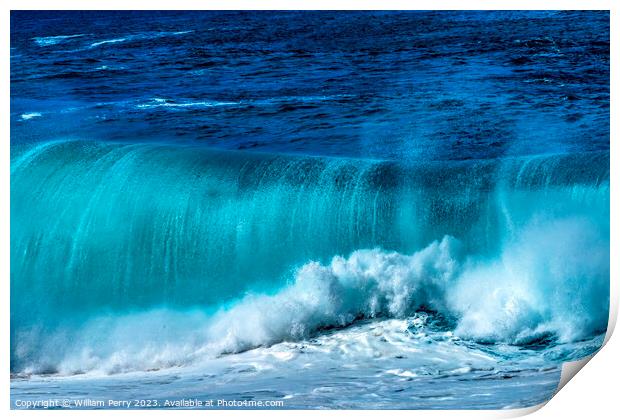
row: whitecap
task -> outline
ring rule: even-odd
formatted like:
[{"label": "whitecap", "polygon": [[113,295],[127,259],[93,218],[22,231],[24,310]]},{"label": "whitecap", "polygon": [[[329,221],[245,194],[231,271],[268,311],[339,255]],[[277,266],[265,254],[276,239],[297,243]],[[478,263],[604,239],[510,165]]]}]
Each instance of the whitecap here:
[{"label": "whitecap", "polygon": [[123,42],[127,40],[127,38],[115,38],[117,39],[113,39],[96,42],[90,44],[91,49],[92,48],[103,45],[108,44],[118,43]]},{"label": "whitecap", "polygon": [[32,38],[35,43],[40,46],[46,46],[55,45],[66,40],[74,38],[82,37],[86,34],[75,34],[73,35],[63,35],[44,37],[36,37]]},{"label": "whitecap", "polygon": [[165,108],[207,108],[223,106],[230,106],[239,105],[239,102],[206,100],[200,101],[179,101],[181,102],[167,100],[162,98],[153,98],[152,100],[146,103],[141,103],[136,105],[136,108],[141,109],[147,109],[164,107]]},{"label": "whitecap", "polygon": [[165,32],[149,32],[130,35],[125,36],[121,38],[117,38],[95,42],[90,44],[90,48],[94,48],[102,45],[119,43],[134,40],[144,40],[155,39],[170,36],[177,36],[186,34],[194,32],[193,30],[185,30],[187,31]]},{"label": "whitecap", "polygon": [[41,113],[37,112],[29,112],[31,113],[27,113],[21,114],[20,118],[24,121],[29,120],[35,118],[41,117],[42,115]]}]

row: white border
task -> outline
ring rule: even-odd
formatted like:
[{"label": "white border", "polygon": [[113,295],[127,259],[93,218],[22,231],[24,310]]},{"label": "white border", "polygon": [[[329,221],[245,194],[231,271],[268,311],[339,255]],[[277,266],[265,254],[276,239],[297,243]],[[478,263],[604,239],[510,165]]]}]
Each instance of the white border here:
[{"label": "white border", "polygon": [[[0,18],[0,51],[5,59],[0,69],[3,111],[0,115],[0,125],[4,134],[0,148],[0,159],[2,163],[0,174],[0,210],[3,216],[0,220],[0,231],[3,236],[0,245],[0,267],[3,273],[2,292],[2,343],[0,347],[2,374],[5,386],[0,398],[4,410],[9,411],[10,404],[9,356],[10,250],[9,222],[10,212],[10,117],[10,70],[9,66],[10,10],[52,10],[57,9],[92,10],[137,10],[141,9],[162,10],[216,10],[220,9],[281,10],[288,9],[311,10],[472,10],[558,10],[611,10],[612,65],[611,86],[612,99],[617,97],[617,91],[613,52],[618,40],[616,30],[618,25],[614,3],[610,0],[519,0],[487,1],[481,0],[460,1],[454,0],[416,1],[390,0],[377,1],[361,0],[354,1],[330,0],[266,0],[260,1],[242,0],[214,1],[180,0],[171,1],[155,0],[148,1],[128,0],[58,0],[52,1],[36,0],[6,1],[2,1],[3,12]],[[400,418],[422,417],[427,418],[463,418],[470,419],[493,418],[506,418],[524,415],[537,410],[541,406],[516,410],[490,411],[348,411],[328,410],[319,412],[307,411],[187,411],[183,412],[143,411],[121,412],[109,410],[84,412],[76,410],[48,411],[10,411],[9,415],[21,418],[71,416],[107,417],[112,415],[118,418],[185,416],[195,418],[207,416],[212,417],[240,418],[248,414],[253,417],[288,420],[291,415],[302,418],[310,418],[315,415],[334,418],[369,418],[393,416]],[[577,418],[593,411],[607,417],[617,405],[611,390],[616,389],[616,377],[609,378],[606,373],[619,374],[618,340],[614,339],[595,358],[605,359],[606,363],[604,367],[598,364],[598,372],[588,372],[589,382],[578,388],[571,385],[567,387],[578,389],[572,396],[568,395],[570,388],[562,392],[549,403],[556,410],[550,413],[551,407],[536,413],[535,418]],[[617,259],[611,258],[611,286],[610,324],[606,338],[606,344],[615,326],[618,311],[619,283],[620,275]],[[617,149],[611,147],[611,214],[620,214],[615,186],[619,183],[617,167],[619,163]],[[611,217],[611,256],[619,256],[617,220]],[[612,144],[617,136],[617,125],[613,117],[611,123]],[[578,399],[585,394],[595,401],[589,402]],[[611,102],[611,115],[615,115],[616,106]],[[608,401],[598,400],[597,395],[607,396]]]}]

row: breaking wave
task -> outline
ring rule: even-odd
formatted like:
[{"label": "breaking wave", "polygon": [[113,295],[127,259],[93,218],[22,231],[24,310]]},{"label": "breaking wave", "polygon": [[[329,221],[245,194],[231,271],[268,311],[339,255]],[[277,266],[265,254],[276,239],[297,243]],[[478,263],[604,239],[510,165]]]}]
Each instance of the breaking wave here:
[{"label": "breaking wave", "polygon": [[72,35],[62,35],[56,36],[40,37],[36,37],[32,40],[39,46],[45,47],[46,46],[56,45],[67,40],[75,38],[79,38],[85,36],[84,34],[76,34]]},{"label": "breaking wave", "polygon": [[14,374],[35,373],[125,372],[184,365],[282,342],[303,342],[364,320],[410,320],[426,313],[433,322],[430,329],[471,343],[522,346],[549,346],[592,339],[606,330],[609,304],[609,154],[558,155],[491,161],[400,164],[385,162],[221,152],[180,146],[55,142],[13,151],[11,171],[11,295],[11,369]]}]

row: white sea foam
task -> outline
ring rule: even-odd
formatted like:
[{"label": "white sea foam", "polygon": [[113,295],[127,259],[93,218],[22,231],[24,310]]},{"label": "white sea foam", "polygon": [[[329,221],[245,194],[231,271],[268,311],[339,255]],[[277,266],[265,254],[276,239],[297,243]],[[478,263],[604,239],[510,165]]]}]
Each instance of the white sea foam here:
[{"label": "white sea foam", "polygon": [[247,297],[229,309],[218,312],[209,326],[209,335],[218,338],[219,351],[236,352],[261,345],[270,344],[284,340],[299,340],[308,337],[320,328],[345,326],[360,318],[373,318],[378,316],[405,317],[424,305],[444,309],[443,293],[454,280],[459,268],[457,259],[459,244],[454,238],[446,237],[440,242],[435,242],[419,252],[410,256],[386,252],[377,249],[355,251],[349,258],[335,257],[329,265],[325,266],[315,262],[307,264],[298,271],[294,284],[271,296],[261,295]]},{"label": "white sea foam", "polygon": [[609,300],[609,238],[604,237],[589,220],[578,218],[537,222],[527,227],[514,242],[508,244],[499,259],[489,262],[476,262],[463,273],[447,294],[450,310],[458,316],[459,322],[455,333],[460,336],[484,341],[518,343],[527,342],[543,335],[552,334],[559,342],[568,342],[585,338],[591,332],[605,327],[607,323]]},{"label": "white sea foam", "polygon": [[455,238],[447,237],[410,256],[375,249],[356,251],[348,258],[337,256],[326,266],[311,262],[300,269],[293,284],[273,296],[249,296],[231,308],[218,313],[209,325],[210,336],[217,337],[221,350],[232,352],[284,340],[298,340],[309,336],[319,328],[348,325],[356,319],[383,316],[399,318],[409,316],[418,309],[426,308],[456,319],[456,335],[473,340],[496,343],[523,344],[549,336],[561,342],[583,339],[596,330],[604,329],[607,321],[609,268],[609,244],[588,221],[579,218],[534,224],[523,231],[516,240],[507,243],[500,257],[492,259],[462,256],[460,243]]}]

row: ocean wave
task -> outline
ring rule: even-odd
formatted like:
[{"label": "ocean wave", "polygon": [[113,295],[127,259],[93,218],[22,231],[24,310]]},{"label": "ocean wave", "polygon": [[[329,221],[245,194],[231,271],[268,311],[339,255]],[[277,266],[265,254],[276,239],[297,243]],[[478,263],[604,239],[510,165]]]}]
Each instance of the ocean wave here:
[{"label": "ocean wave", "polygon": [[[244,398],[283,398],[288,408],[315,408],[319,406],[386,408],[412,408],[412,404],[422,404],[428,408],[463,408],[463,399],[472,408],[488,407],[489,396],[503,396],[491,408],[513,408],[517,406],[530,406],[548,400],[556,390],[561,368],[557,355],[579,358],[579,354],[590,354],[602,344],[602,336],[580,343],[559,345],[549,350],[511,346],[487,346],[463,341],[447,333],[436,333],[432,328],[432,316],[420,314],[403,320],[385,319],[359,322],[347,328],[326,332],[312,339],[299,342],[284,342],[239,353],[191,361],[187,364],[163,369],[164,365],[157,366],[154,359],[132,359],[132,353],[124,353],[98,362],[109,362],[97,365],[97,359],[84,352],[82,358],[66,359],[62,366],[70,373],[88,360],[96,369],[69,376],[53,375],[11,375],[11,399],[25,399],[35,394],[43,393],[50,398],[63,398],[67,393],[93,389],[107,397],[138,398],[145,394],[160,399],[183,392],[190,395],[234,399],[243,394]],[[188,355],[180,345],[167,350],[169,360],[185,360]],[[137,366],[151,366],[143,371],[133,371]]]},{"label": "ocean wave", "polygon": [[[451,332],[435,329],[433,315],[421,313],[402,319],[378,319],[370,321],[360,321],[345,328],[326,331],[311,338],[294,341],[281,341],[269,346],[258,346],[239,353],[223,353],[217,339],[208,335],[209,316],[199,311],[179,312],[168,310],[153,310],[147,312],[122,316],[103,316],[93,319],[77,331],[57,331],[41,344],[47,351],[37,360],[18,372],[14,372],[14,376],[48,375],[69,376],[80,374],[94,376],[153,371],[178,367],[199,369],[222,360],[229,369],[236,370],[234,366],[251,364],[260,371],[275,361],[294,363],[304,355],[319,363],[327,354],[329,359],[343,363],[359,363],[365,360],[396,359],[408,359],[407,370],[411,376],[423,376],[428,369],[450,372],[469,364],[492,369],[498,360],[520,356],[513,347],[500,348],[501,355],[486,351],[483,347],[472,349],[473,343],[463,342]],[[33,331],[30,336],[23,334],[22,340],[34,339],[37,334]],[[103,331],[109,338],[100,339]],[[396,372],[385,372],[389,375]]]},{"label": "ocean wave", "polygon": [[107,44],[111,44],[123,42],[127,40],[129,38],[117,38],[113,39],[95,42],[90,44],[91,49],[92,48]]},{"label": "ocean wave", "polygon": [[225,106],[278,106],[288,104],[307,103],[311,103],[340,100],[352,98],[354,95],[327,95],[323,96],[288,96],[259,99],[246,99],[238,101],[223,101],[205,100],[195,101],[179,99],[153,98],[146,102],[138,103],[135,107],[139,109],[149,109],[165,107],[168,108],[207,108]]},{"label": "ocean wave", "polygon": [[146,103],[140,103],[136,105],[136,108],[141,109],[166,108],[207,108],[225,106],[230,106],[239,105],[239,102],[223,101],[176,101],[160,98],[154,98]]},{"label": "ocean wave", "polygon": [[300,103],[313,102],[317,102],[334,101],[354,98],[356,95],[346,94],[338,94],[336,95],[331,95],[287,96],[275,97],[263,99],[260,99],[252,101],[253,104],[262,105],[266,105],[286,103],[292,102],[293,103],[302,102]]},{"label": "ocean wave", "polygon": [[[184,366],[230,354],[286,342],[314,346],[317,351],[328,351],[335,334],[350,338],[351,331],[333,332],[367,320],[377,320],[361,324],[385,341],[390,334],[386,324],[399,331],[400,338],[391,337],[390,351],[418,353],[425,342],[433,359],[441,347],[452,354],[450,365],[454,364],[455,345],[464,345],[469,358],[518,357],[514,354],[493,356],[480,349],[472,353],[471,346],[477,343],[499,345],[493,352],[502,352],[501,345],[522,346],[543,343],[547,346],[590,340],[605,332],[608,312],[609,251],[604,239],[595,234],[588,222],[581,220],[560,220],[549,225],[528,227],[515,242],[507,244],[501,256],[490,261],[465,255],[458,240],[448,236],[411,255],[374,249],[354,251],[349,257],[335,256],[327,266],[313,261],[298,269],[292,284],[273,294],[251,294],[214,313],[197,310],[188,312],[167,310],[149,311],[137,314],[96,317],[78,328],[69,327],[49,335],[35,329],[19,335],[16,354],[24,356],[36,347],[37,355],[22,367],[21,374],[44,373],[71,374],[89,372],[106,374]],[[362,343],[355,352],[382,354],[377,343],[366,346]],[[349,341],[336,337],[341,349]],[[422,356],[420,367],[429,367]],[[457,362],[452,369],[462,368]]]},{"label": "ocean wave", "polygon": [[64,35],[44,37],[36,37],[32,39],[37,45],[42,46],[49,46],[58,44],[65,41],[69,39],[77,38],[85,36],[85,34],[76,34],[72,35]]},{"label": "ocean wave", "polygon": [[[606,330],[609,293],[609,154],[548,155],[514,159],[465,162],[420,162],[413,165],[391,162],[227,152],[161,144],[124,144],[60,141],[12,149],[11,172],[12,372],[62,372],[61,361],[88,355],[93,364],[75,362],[86,371],[127,359],[116,372],[189,364],[207,358],[285,342],[306,342],[331,331],[371,320],[410,318],[420,312],[431,312],[446,322],[434,326],[469,342],[525,346],[576,342]],[[157,308],[164,308],[158,317],[150,313]]]},{"label": "ocean wave", "polygon": [[172,36],[176,36],[188,34],[194,32],[193,30],[187,30],[183,31],[171,31],[154,32],[142,33],[124,36],[125,37],[105,40],[94,42],[90,44],[89,48],[93,48],[108,44],[113,44],[125,42],[129,41],[150,40],[165,37]]},{"label": "ocean wave", "polygon": [[221,337],[222,351],[233,352],[285,340],[299,340],[325,328],[347,326],[356,320],[380,317],[403,318],[423,309],[434,311],[455,321],[455,335],[476,341],[495,343],[525,344],[551,337],[554,341],[567,342],[583,339],[606,328],[608,308],[609,249],[605,238],[598,236],[587,221],[572,219],[552,222],[547,226],[526,229],[516,242],[508,245],[497,260],[477,262],[475,258],[463,258],[460,244],[455,238],[447,237],[410,256],[379,250],[358,250],[347,258],[335,257],[328,266],[310,262],[298,271],[294,284],[271,296],[248,296],[232,308],[217,314],[210,328],[212,336]]}]

